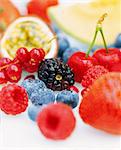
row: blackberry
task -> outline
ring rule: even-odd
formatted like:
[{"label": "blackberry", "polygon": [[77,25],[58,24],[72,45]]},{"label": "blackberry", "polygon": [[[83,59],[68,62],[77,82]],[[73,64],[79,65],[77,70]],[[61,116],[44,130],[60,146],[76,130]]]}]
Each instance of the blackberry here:
[{"label": "blackberry", "polygon": [[75,80],[74,82],[74,75],[72,71],[68,65],[63,63],[63,62],[56,58],[49,58],[51,59],[46,59],[41,62],[38,70],[38,75],[39,79],[40,79],[45,83],[47,87],[55,91],[60,91],[66,89],[70,86],[74,84]]}]

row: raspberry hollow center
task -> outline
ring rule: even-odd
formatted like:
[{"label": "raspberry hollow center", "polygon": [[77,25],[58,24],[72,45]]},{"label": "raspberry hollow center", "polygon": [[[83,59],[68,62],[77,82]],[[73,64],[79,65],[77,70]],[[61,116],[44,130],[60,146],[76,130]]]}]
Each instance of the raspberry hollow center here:
[{"label": "raspberry hollow center", "polygon": [[53,130],[57,129],[59,122],[59,118],[55,116],[51,115],[49,115],[47,119],[47,127],[52,130]]}]

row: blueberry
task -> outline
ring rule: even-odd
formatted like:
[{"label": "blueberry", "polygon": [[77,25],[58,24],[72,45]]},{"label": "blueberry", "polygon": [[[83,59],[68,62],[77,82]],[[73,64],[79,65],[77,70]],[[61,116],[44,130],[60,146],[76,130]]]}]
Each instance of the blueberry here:
[{"label": "blueberry", "polygon": [[38,90],[32,93],[30,99],[33,104],[37,106],[50,103],[54,103],[55,99],[55,95],[53,91],[49,89],[40,89],[42,90]]},{"label": "blueberry", "polygon": [[67,48],[63,54],[62,59],[65,63],[66,63],[71,56],[76,52],[79,51],[78,48],[72,47],[68,48]]},{"label": "blueberry", "polygon": [[38,114],[41,110],[43,106],[36,106],[33,105],[29,106],[28,110],[28,114],[29,118],[33,121],[36,121],[36,118]]},{"label": "blueberry", "polygon": [[72,107],[73,108],[75,108],[78,104],[79,100],[79,96],[76,92],[67,90],[63,90],[65,91],[62,91],[57,94],[56,101],[58,102],[62,102]]},{"label": "blueberry", "polygon": [[31,78],[24,80],[21,85],[22,86],[25,88],[28,94],[29,98],[31,97],[31,94],[40,89],[42,89],[46,88],[46,86],[44,82],[38,79],[29,79]]},{"label": "blueberry", "polygon": [[66,49],[70,47],[70,45],[68,41],[64,36],[62,33],[60,34],[58,34],[58,38],[59,50],[58,57],[62,57],[63,54]]},{"label": "blueberry", "polygon": [[116,48],[121,48],[121,32],[117,37],[114,45]]}]

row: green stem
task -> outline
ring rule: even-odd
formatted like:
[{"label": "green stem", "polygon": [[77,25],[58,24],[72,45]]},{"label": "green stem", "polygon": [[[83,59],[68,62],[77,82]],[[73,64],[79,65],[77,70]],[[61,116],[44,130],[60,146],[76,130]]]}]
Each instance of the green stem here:
[{"label": "green stem", "polygon": [[90,45],[88,50],[86,54],[86,58],[88,58],[89,55],[91,50],[92,50],[93,47],[97,36],[97,34],[99,30],[99,29],[97,25],[96,29],[93,40],[92,39],[91,45]]},{"label": "green stem", "polygon": [[102,28],[99,29],[101,30],[99,30],[103,39],[104,46],[106,50],[107,54],[109,52],[108,49],[105,38],[103,32]]}]

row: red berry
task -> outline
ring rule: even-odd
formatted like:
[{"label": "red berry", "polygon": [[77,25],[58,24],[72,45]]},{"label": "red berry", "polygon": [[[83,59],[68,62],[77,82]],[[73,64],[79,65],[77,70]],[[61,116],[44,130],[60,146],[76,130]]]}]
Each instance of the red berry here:
[{"label": "red berry", "polygon": [[12,61],[8,58],[1,58],[0,61],[0,67],[6,66],[7,65],[11,63]]},{"label": "red berry", "polygon": [[0,84],[2,84],[7,83],[7,79],[6,79],[4,71],[0,71]]},{"label": "red berry", "polygon": [[24,80],[29,79],[35,79],[35,76],[33,75],[28,75],[30,76],[26,76],[24,79]]},{"label": "red berry", "polygon": [[12,64],[8,66],[6,70],[6,74],[8,81],[12,82],[16,82],[15,83],[19,81],[21,79],[22,69],[20,65],[18,64]]},{"label": "red berry", "polygon": [[81,91],[81,95],[84,96],[89,90],[89,88],[86,88]]},{"label": "red berry", "polygon": [[77,93],[79,93],[79,89],[75,86],[71,86],[70,85],[69,90],[74,91]]},{"label": "red berry", "polygon": [[95,66],[94,66],[88,69],[84,76],[83,75],[82,82],[81,83],[83,87],[90,87],[88,86],[92,85],[93,82],[98,78],[104,74],[110,72],[102,66],[98,65],[97,65]]},{"label": "red berry", "polygon": [[27,49],[23,47],[22,47],[18,49],[16,53],[16,56],[18,60],[22,63],[27,62],[30,58],[30,57],[29,53]]},{"label": "red berry", "polygon": [[2,89],[0,93],[0,106],[1,110],[5,112],[7,114],[9,114],[14,115],[19,114],[25,111],[28,105],[28,97],[26,92],[25,89],[15,84],[10,84],[6,86],[2,88]]},{"label": "red berry", "polygon": [[97,65],[97,60],[95,58],[88,56],[86,59],[86,54],[82,52],[78,52],[74,53],[70,58],[69,57],[68,64],[72,69],[75,75],[75,81],[80,82],[81,82],[82,78],[84,74],[87,70],[88,69],[93,66],[96,65]]},{"label": "red berry", "polygon": [[30,56],[32,60],[38,63],[42,61],[44,59],[45,55],[45,53],[43,49],[42,49],[35,48],[30,51]]},{"label": "red berry", "polygon": [[24,70],[30,73],[32,73],[37,72],[39,64],[38,62],[34,62],[32,59],[27,62],[23,64],[23,66]]},{"label": "red berry", "polygon": [[84,96],[81,103],[79,110],[80,115],[84,122],[94,127],[95,128],[114,134],[120,134],[121,136],[121,75],[120,73],[116,73],[112,72],[104,75],[97,79],[94,83],[90,88],[89,92],[86,94]]},{"label": "red berry", "polygon": [[110,69],[111,72],[121,72],[121,62],[119,63],[117,63],[113,65],[112,66]]},{"label": "red berry", "polygon": [[107,53],[106,49],[100,49],[96,51],[95,52],[93,55],[94,59],[95,57],[101,66],[102,65],[110,71],[112,70],[110,69],[114,66],[113,65],[119,64],[117,63],[121,63],[121,53],[120,49],[114,48],[109,48]]},{"label": "red berry", "polygon": [[70,136],[75,127],[75,121],[76,121],[71,108],[68,106],[64,104],[60,103],[56,104],[50,104],[41,111],[37,117],[37,123],[39,127],[39,128],[45,137],[55,140],[65,139]]}]

